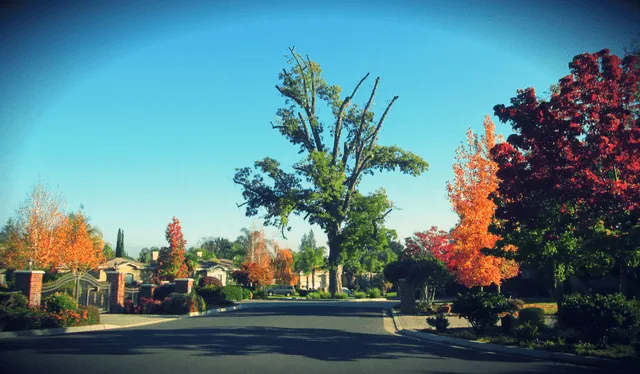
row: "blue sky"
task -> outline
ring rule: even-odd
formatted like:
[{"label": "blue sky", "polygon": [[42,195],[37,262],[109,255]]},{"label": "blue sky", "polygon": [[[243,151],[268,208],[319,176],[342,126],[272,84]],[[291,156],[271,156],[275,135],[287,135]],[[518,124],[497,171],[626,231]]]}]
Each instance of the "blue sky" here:
[{"label": "blue sky", "polygon": [[[396,144],[425,158],[431,169],[417,179],[394,172],[364,178],[361,190],[368,193],[382,186],[400,209],[388,215],[387,226],[396,229],[402,238],[435,225],[447,230],[457,221],[446,198],[445,183],[451,179],[454,154],[468,126],[479,132],[483,119],[497,103],[507,103],[517,89],[533,86],[541,93],[569,71],[567,65],[575,54],[609,48],[618,55],[640,35],[640,28],[631,21],[639,12],[624,2],[556,2],[553,9],[545,2],[482,2],[406,1],[386,4],[378,1],[305,5],[285,1],[266,7],[250,2],[195,2],[178,10],[142,1],[137,7],[84,8],[84,14],[73,12],[73,7],[48,12],[41,8],[41,18],[14,18],[0,42],[0,53],[8,57],[0,66],[5,73],[0,84],[0,178],[0,223],[12,216],[38,178],[65,196],[68,211],[83,205],[92,222],[104,232],[105,240],[114,244],[118,228],[124,229],[127,252],[135,254],[143,247],[166,245],[164,230],[174,215],[180,219],[189,247],[205,236],[237,237],[241,229],[261,220],[244,216],[240,188],[232,183],[234,168],[247,166],[268,155],[288,165],[298,160],[297,148],[288,144],[269,124],[284,101],[276,90],[278,72],[286,66],[287,47],[294,45],[323,66],[325,80],[348,91],[369,71],[372,76],[362,88],[356,102],[364,102],[376,76],[381,77],[375,108],[379,115],[393,95],[399,95],[380,135],[380,144]],[[310,226],[295,218],[287,240],[278,237],[275,228],[266,231],[293,249]],[[510,127],[497,123],[498,131],[508,136]],[[320,242],[327,240],[318,227],[313,227]],[[20,22],[37,25],[31,29]]]}]

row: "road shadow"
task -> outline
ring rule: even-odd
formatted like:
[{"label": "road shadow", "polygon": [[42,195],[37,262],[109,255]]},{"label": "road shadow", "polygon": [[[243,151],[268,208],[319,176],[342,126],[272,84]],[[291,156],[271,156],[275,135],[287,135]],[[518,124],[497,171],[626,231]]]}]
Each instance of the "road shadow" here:
[{"label": "road shadow", "polygon": [[[452,359],[465,360],[472,372],[474,361],[502,363],[529,363],[538,361],[531,358],[483,352],[471,349],[464,349],[438,344],[430,344],[390,334],[375,334],[357,333],[328,328],[292,328],[253,326],[225,327],[166,329],[141,328],[125,330],[116,330],[32,339],[22,339],[0,342],[0,357],[8,357],[26,351],[47,355],[96,355],[101,356],[146,355],[153,351],[164,350],[181,351],[184,355],[201,356],[221,356],[242,357],[265,354],[277,354],[304,357],[323,361],[344,362],[367,359],[401,360],[410,358],[422,360],[426,366],[434,360]],[[560,370],[564,373],[589,373],[602,372],[591,368],[555,365],[543,363],[535,366],[535,371],[522,372],[547,372]]]}]

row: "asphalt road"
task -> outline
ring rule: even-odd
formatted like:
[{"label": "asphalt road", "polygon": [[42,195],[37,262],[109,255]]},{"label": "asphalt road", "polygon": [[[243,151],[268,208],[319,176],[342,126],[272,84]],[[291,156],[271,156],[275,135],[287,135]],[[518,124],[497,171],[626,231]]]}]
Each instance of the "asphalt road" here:
[{"label": "asphalt road", "polygon": [[5,374],[22,373],[90,373],[155,373],[279,373],[417,373],[596,373],[596,369],[542,361],[524,357],[484,352],[472,349],[414,340],[393,333],[391,317],[385,316],[382,304],[340,303],[318,306],[278,303],[278,307],[260,307],[211,316],[180,319],[175,321],[136,328],[45,337],[32,337],[0,341],[0,372]]}]

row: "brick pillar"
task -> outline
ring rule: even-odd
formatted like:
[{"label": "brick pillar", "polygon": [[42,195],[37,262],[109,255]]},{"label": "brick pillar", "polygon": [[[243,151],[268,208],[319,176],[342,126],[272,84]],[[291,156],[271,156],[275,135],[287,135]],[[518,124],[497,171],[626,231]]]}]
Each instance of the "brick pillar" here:
[{"label": "brick pillar", "polygon": [[175,292],[180,293],[188,294],[191,292],[194,280],[195,279],[189,278],[180,278],[174,280],[175,284]]},{"label": "brick pillar", "polygon": [[404,313],[411,314],[416,312],[415,293],[415,287],[404,279],[399,279],[399,290],[401,302],[400,303],[401,312]]},{"label": "brick pillar", "polygon": [[125,277],[125,273],[120,273],[116,271],[106,271],[107,280],[110,284],[110,313],[121,313],[124,308],[124,299]]},{"label": "brick pillar", "polygon": [[28,306],[40,307],[41,302],[42,281],[43,279],[44,271],[36,270],[19,270],[14,272],[15,276],[15,286],[28,298]]},{"label": "brick pillar", "polygon": [[139,299],[144,297],[145,298],[153,298],[153,295],[156,285],[152,284],[142,284],[140,287],[139,295]]}]

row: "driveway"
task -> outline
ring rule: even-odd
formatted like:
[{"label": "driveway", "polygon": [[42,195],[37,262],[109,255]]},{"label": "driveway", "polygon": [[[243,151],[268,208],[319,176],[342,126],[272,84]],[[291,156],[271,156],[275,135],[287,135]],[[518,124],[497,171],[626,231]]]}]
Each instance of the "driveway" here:
[{"label": "driveway", "polygon": [[394,333],[393,324],[383,309],[387,303],[340,303],[307,305],[277,302],[225,314],[179,319],[169,322],[127,329],[73,334],[59,336],[23,338],[0,341],[0,366],[3,373],[211,373],[319,373],[326,374],[363,372],[376,373],[595,373],[595,369],[535,360],[523,357],[489,353],[476,350],[414,340]]}]

